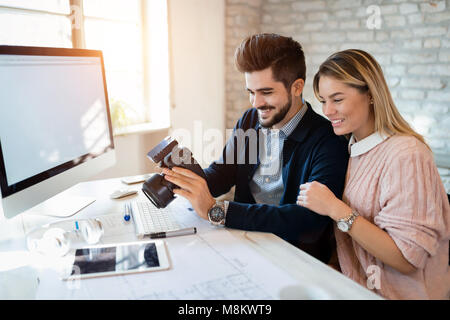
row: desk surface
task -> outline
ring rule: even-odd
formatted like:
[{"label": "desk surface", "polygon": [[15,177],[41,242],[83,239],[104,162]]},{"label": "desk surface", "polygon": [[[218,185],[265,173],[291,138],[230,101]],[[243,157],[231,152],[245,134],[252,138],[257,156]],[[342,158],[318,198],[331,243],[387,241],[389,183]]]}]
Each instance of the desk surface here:
[{"label": "desk surface", "polygon": [[[0,237],[0,299],[215,299],[219,300],[234,299],[381,299],[380,297],[309,255],[271,233],[250,232],[214,227],[191,211],[188,200],[180,198],[170,204],[182,226],[197,226],[198,234],[165,239],[171,262],[171,269],[164,271],[80,280],[69,282],[59,280],[58,275],[46,260],[30,254],[26,249],[25,234],[33,227],[62,219],[34,215],[29,211],[10,220],[0,222],[0,235],[9,235]],[[64,220],[80,219],[106,215],[120,215],[125,201],[147,200],[140,190],[141,184],[128,186],[139,191],[138,195],[132,196],[117,200],[111,200],[108,195],[115,190],[125,186],[118,178],[81,183],[65,191],[69,195],[96,197],[96,201],[75,215]],[[122,241],[135,241],[134,229],[129,227],[122,234],[103,238],[102,243],[112,243]]]}]

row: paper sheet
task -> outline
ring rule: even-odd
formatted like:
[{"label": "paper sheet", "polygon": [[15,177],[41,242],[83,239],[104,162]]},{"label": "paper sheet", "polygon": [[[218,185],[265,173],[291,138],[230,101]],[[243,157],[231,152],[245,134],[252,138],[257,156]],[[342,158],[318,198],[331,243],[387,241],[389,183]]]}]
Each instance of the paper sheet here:
[{"label": "paper sheet", "polygon": [[196,235],[166,239],[172,266],[170,270],[91,279],[77,280],[70,282],[61,281],[52,273],[42,274],[37,294],[37,299],[226,299],[279,299],[279,293],[283,287],[298,284],[296,280],[267,260],[254,250],[225,229],[213,230]]}]

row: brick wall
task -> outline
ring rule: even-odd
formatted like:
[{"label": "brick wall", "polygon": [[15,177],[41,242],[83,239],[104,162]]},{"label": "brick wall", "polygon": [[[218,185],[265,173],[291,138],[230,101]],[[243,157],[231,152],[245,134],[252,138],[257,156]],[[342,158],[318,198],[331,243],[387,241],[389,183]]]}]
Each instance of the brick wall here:
[{"label": "brick wall", "polygon": [[262,0],[226,0],[225,12],[226,16],[225,21],[226,25],[225,46],[225,56],[226,66],[225,70],[226,96],[226,102],[225,106],[226,110],[226,128],[233,128],[236,122],[245,110],[250,106],[248,96],[245,89],[245,82],[242,74],[237,71],[234,64],[234,52],[236,48],[246,36],[260,32],[261,24],[261,10]]},{"label": "brick wall", "polygon": [[272,32],[293,37],[301,43],[305,51],[307,67],[307,76],[304,94],[306,98],[317,112],[321,112],[319,104],[313,95],[312,79],[320,64],[333,52],[350,48],[357,48],[365,50],[374,55],[383,69],[397,107],[405,118],[419,132],[424,135],[435,153],[440,154],[444,164],[438,169],[448,193],[450,192],[450,83],[450,0],[280,0],[226,0],[226,128],[232,128],[244,110],[249,107],[244,78],[234,67],[233,58],[234,49],[246,35],[261,32]]}]

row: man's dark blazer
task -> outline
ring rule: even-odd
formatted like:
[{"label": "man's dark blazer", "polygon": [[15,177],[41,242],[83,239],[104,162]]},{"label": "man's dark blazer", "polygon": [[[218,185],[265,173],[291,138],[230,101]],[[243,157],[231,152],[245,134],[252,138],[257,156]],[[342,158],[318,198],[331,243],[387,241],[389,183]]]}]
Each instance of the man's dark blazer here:
[{"label": "man's dark blazer", "polygon": [[[216,197],[226,193],[235,185],[234,201],[230,201],[226,217],[226,227],[251,231],[271,232],[324,262],[328,262],[332,248],[333,223],[330,217],[320,215],[296,204],[300,184],[316,181],[326,185],[338,198],[342,197],[349,154],[345,138],[336,136],[329,121],[314,112],[308,103],[308,109],[298,125],[284,142],[282,176],[284,187],[284,191],[279,205],[255,204],[255,200],[251,193],[249,184],[259,164],[259,156],[256,162],[250,161],[252,156],[250,152],[251,148],[249,137],[245,137],[245,145],[236,142],[238,138],[234,138],[234,143],[227,143],[223,151],[222,158],[218,161],[213,162],[205,171],[207,183],[211,194]],[[234,128],[234,133],[238,129],[245,131],[252,129],[259,133],[261,127],[258,120],[258,111],[254,107],[245,112]],[[234,161],[230,164],[224,162],[230,151],[226,148],[234,148]],[[245,152],[245,164],[238,164],[238,158],[239,152]],[[241,151],[237,150],[241,144]]]}]

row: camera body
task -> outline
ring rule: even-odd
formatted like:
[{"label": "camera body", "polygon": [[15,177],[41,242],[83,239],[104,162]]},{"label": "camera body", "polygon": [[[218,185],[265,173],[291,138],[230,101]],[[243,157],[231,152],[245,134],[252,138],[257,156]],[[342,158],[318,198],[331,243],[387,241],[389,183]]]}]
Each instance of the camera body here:
[{"label": "camera body", "polygon": [[[181,167],[190,170],[205,179],[207,179],[201,167],[192,156],[191,151],[187,148],[184,147],[180,148],[177,141],[169,136],[168,136],[146,154],[148,158],[163,168]],[[166,180],[163,174],[155,174],[144,182],[142,189],[143,192],[152,203],[158,208],[164,208],[175,198],[174,196],[173,189],[180,187]]]}]

